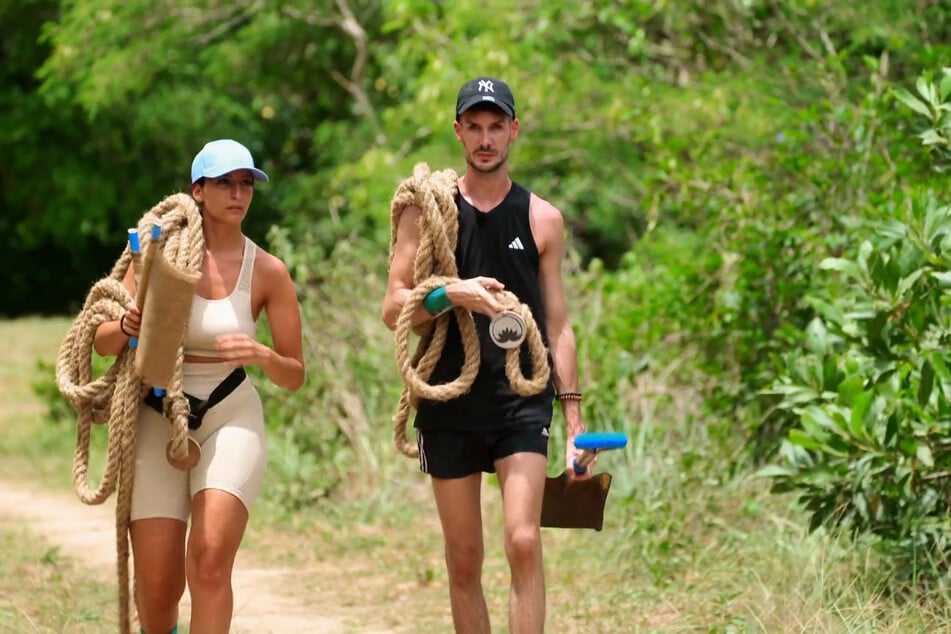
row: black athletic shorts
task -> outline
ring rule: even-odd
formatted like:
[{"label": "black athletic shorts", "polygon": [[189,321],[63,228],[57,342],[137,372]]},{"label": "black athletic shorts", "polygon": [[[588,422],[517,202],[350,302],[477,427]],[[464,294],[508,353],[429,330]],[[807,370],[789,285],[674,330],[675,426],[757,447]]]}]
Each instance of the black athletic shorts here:
[{"label": "black athletic shorts", "polygon": [[424,430],[416,429],[421,471],[437,478],[458,478],[480,472],[495,473],[494,461],[521,452],[539,453],[547,457],[550,424],[537,423],[488,432],[475,432]]}]

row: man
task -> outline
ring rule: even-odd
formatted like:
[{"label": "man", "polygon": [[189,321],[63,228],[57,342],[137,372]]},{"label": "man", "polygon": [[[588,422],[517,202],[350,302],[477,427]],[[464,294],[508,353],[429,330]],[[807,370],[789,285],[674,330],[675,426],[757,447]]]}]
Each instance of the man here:
[{"label": "man", "polygon": [[[545,599],[540,523],[553,397],[560,399],[567,425],[566,464],[570,467],[576,455],[573,440],[583,429],[578,388],[575,338],[568,319],[561,274],[564,245],[562,213],[552,205],[509,179],[508,151],[520,132],[513,94],[505,82],[484,76],[465,83],[458,93],[454,131],[464,150],[467,169],[458,181],[459,238],[455,254],[460,280],[432,292],[414,316],[414,327],[449,305],[464,307],[474,314],[480,341],[481,367],[469,392],[449,402],[420,401],[415,422],[422,471],[429,474],[443,531],[454,625],[457,633],[488,634],[491,626],[480,579],[484,554],[480,494],[483,472],[497,472],[503,499],[505,550],[511,572],[509,623],[512,634],[536,634],[544,631]],[[529,306],[552,356],[553,379],[541,394],[526,398],[513,393],[505,373],[505,351],[491,342],[488,332],[489,319],[504,309],[491,293],[505,288]],[[386,295],[383,302],[383,321],[394,330],[401,310],[413,287],[415,254],[420,243],[418,206],[405,208],[398,221]],[[459,327],[452,314],[449,335],[429,382],[437,385],[457,378],[464,357]]]}]

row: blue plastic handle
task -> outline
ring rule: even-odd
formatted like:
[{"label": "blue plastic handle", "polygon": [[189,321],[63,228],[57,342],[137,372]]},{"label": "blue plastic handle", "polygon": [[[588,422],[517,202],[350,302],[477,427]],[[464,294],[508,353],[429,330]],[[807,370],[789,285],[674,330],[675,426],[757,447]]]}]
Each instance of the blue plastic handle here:
[{"label": "blue plastic handle", "polygon": [[622,448],[626,445],[628,440],[626,434],[619,432],[589,432],[579,434],[575,437],[574,442],[576,448],[584,450],[600,451],[601,450]]},{"label": "blue plastic handle", "polygon": [[[130,250],[134,253],[140,253],[140,244],[137,230],[133,229],[128,229],[129,234]],[[157,241],[161,235],[161,225],[153,223],[151,233],[151,241]],[[130,347],[135,348],[137,347],[138,337],[131,337],[129,343]],[[160,396],[162,394],[156,394]]]},{"label": "blue plastic handle", "polygon": [[622,448],[627,444],[627,436],[620,432],[588,432],[579,434],[574,438],[574,444],[577,449],[583,450],[582,457],[573,462],[574,471],[578,475],[585,474],[587,466],[599,451]]},{"label": "blue plastic handle", "polygon": [[[162,229],[160,224],[156,223],[152,225],[151,236],[151,240],[154,242],[158,241],[161,235]],[[152,390],[154,394],[158,397],[164,397],[165,393],[165,389],[158,387],[153,387]],[[177,631],[177,625],[176,628]]]},{"label": "blue plastic handle", "polygon": [[[139,236],[137,229],[132,228],[128,230],[128,238],[131,252],[138,255],[141,251]],[[129,344],[131,348],[137,348],[137,337],[130,337]]]},{"label": "blue plastic handle", "polygon": [[128,236],[130,247],[131,252],[138,254],[141,250],[138,232],[136,229],[128,229]]}]

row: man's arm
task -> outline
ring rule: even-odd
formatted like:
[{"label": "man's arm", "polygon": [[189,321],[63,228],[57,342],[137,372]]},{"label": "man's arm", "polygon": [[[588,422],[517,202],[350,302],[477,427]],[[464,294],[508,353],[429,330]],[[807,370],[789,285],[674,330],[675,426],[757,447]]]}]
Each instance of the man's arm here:
[{"label": "man's arm", "polygon": [[[401,214],[397,227],[397,234],[388,279],[387,287],[382,306],[382,320],[390,330],[395,330],[403,307],[413,288],[415,259],[420,240],[418,224],[420,209],[415,205],[406,207]],[[412,323],[414,327],[431,317],[421,305],[413,317]]]},{"label": "man's arm", "polygon": [[[533,229],[536,233],[536,243],[540,250],[539,279],[545,313],[546,331],[553,360],[553,377],[557,393],[579,392],[576,345],[574,333],[568,316],[561,271],[564,251],[564,224],[561,212],[546,201],[533,195],[532,200]],[[570,439],[584,430],[579,402],[575,400],[563,400],[562,404]]]},{"label": "man's arm", "polygon": [[[420,235],[418,223],[420,210],[415,204],[405,208],[401,214],[397,227],[397,234],[388,279],[387,288],[382,307],[382,320],[390,330],[395,330],[403,307],[414,286],[414,272],[416,253],[420,243]],[[462,307],[491,316],[502,311],[504,307],[495,299],[491,292],[503,290],[503,285],[492,277],[475,277],[446,285],[446,295],[453,305]],[[434,317],[421,305],[413,315],[412,324],[413,328]]]}]

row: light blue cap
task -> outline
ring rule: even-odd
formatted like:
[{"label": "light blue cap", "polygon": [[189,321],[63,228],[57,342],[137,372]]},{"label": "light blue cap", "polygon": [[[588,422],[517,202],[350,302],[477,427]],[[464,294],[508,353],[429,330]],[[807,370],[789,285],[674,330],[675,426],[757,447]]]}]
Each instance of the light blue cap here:
[{"label": "light blue cap", "polygon": [[215,178],[236,170],[245,169],[250,170],[256,180],[265,181],[269,180],[266,173],[255,167],[251,153],[243,144],[231,139],[221,139],[206,143],[205,145],[194,158],[191,170],[191,180],[193,184],[203,177]]}]

